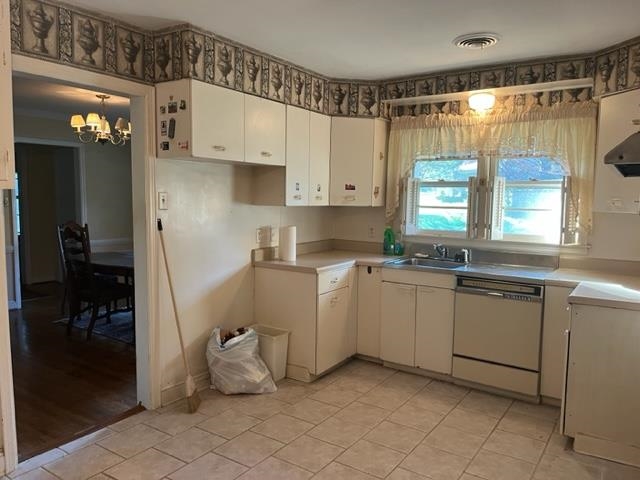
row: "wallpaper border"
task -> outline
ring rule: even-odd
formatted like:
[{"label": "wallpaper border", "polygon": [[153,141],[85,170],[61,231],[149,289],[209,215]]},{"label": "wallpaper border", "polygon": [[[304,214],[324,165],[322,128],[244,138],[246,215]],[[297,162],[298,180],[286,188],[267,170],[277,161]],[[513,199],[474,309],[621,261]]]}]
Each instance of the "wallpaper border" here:
[{"label": "wallpaper border", "polygon": [[[525,84],[584,77],[594,78],[594,88],[515,96],[512,101],[519,103],[532,102],[548,105],[559,102],[572,102],[640,87],[640,37],[592,53],[508,63],[417,75],[379,81],[365,81],[354,79],[333,79],[280,58],[230,40],[189,24],[180,24],[157,31],[148,31],[105,16],[50,0],[10,0],[12,52],[19,54],[99,72],[148,84],[190,78],[333,116],[375,117],[387,114],[379,108],[381,100]],[[442,112],[459,112],[466,107],[458,101],[439,104],[403,107],[397,113],[416,114]]]}]

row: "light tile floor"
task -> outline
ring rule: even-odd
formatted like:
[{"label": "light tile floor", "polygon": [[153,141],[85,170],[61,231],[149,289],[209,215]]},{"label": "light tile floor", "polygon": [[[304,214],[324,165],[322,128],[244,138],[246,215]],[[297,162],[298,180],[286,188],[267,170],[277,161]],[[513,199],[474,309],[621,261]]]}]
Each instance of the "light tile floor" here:
[{"label": "light tile floor", "polygon": [[190,480],[211,479],[272,480],[301,479],[362,480],[380,478],[395,480],[640,480],[640,470],[572,452],[569,440],[557,433],[558,408],[529,404],[401,372],[356,359],[336,371],[309,385],[287,380],[281,382],[277,393],[257,396],[225,396],[213,391],[201,392],[203,401],[198,414],[187,414],[182,404],[136,415],[98,432],[27,461],[8,477],[12,480],[110,480]]}]

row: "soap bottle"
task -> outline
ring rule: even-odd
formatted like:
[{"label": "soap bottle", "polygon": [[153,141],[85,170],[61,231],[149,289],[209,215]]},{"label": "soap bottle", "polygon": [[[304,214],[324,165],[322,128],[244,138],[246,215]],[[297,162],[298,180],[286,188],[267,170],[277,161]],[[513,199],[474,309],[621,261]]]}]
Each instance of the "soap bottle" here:
[{"label": "soap bottle", "polygon": [[386,227],[384,232],[383,249],[383,253],[386,255],[394,255],[395,245],[395,235],[391,227]]}]

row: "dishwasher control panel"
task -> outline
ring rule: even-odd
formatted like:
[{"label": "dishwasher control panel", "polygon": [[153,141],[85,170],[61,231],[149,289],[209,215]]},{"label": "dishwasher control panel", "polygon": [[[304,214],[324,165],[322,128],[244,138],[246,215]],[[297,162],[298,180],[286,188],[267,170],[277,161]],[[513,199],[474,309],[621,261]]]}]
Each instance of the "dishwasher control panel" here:
[{"label": "dishwasher control panel", "polygon": [[523,283],[502,281],[459,276],[457,279],[457,285],[456,290],[460,292],[471,293],[481,295],[493,296],[511,300],[527,302],[540,302],[543,296],[544,287],[540,285],[525,284]]}]

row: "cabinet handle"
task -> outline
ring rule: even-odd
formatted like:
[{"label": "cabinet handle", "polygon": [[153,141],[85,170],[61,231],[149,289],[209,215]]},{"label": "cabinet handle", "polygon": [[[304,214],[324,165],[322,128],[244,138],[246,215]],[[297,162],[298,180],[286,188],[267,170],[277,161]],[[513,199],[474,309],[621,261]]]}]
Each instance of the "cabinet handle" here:
[{"label": "cabinet handle", "polygon": [[322,200],[323,198],[323,196],[321,195],[316,195],[315,198],[317,200]]},{"label": "cabinet handle", "polygon": [[337,304],[339,300],[339,297],[335,296],[331,298],[330,302],[331,306],[333,306]]},{"label": "cabinet handle", "polygon": [[356,196],[354,195],[347,195],[349,196],[344,196],[344,200],[347,201],[354,201],[356,200]]},{"label": "cabinet handle", "polygon": [[379,154],[379,158],[381,161],[384,160],[384,155],[381,151]]},{"label": "cabinet handle", "polygon": [[300,194],[296,194],[298,195],[294,195],[293,198],[295,200],[300,200],[302,199],[302,195]]},{"label": "cabinet handle", "polygon": [[213,145],[213,149],[217,151],[226,151],[226,147],[222,145]]},{"label": "cabinet handle", "polygon": [[335,278],[330,280],[330,284],[334,285],[334,284],[338,283],[338,278]]},{"label": "cabinet handle", "polygon": [[261,156],[266,157],[271,157],[272,155],[272,153],[267,151],[262,151],[261,154]]}]

